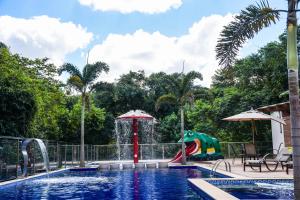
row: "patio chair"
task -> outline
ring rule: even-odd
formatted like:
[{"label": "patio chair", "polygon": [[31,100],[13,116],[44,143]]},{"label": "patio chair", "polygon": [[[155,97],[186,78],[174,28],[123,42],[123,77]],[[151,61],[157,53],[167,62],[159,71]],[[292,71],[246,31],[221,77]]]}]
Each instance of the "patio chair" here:
[{"label": "patio chair", "polygon": [[254,160],[259,158],[259,154],[257,154],[255,145],[251,143],[247,144],[244,144],[243,149],[243,153],[241,154],[242,162],[243,163],[248,157],[251,161],[252,157]]},{"label": "patio chair", "polygon": [[281,142],[278,147],[277,149],[273,149],[273,152],[276,152],[276,155],[280,152],[281,146],[284,144]]},{"label": "patio chair", "polygon": [[285,163],[284,164],[285,168],[286,166],[286,174],[289,174],[289,169],[293,169],[293,161],[289,161]]},{"label": "patio chair", "polygon": [[[247,166],[249,166],[253,169],[255,168],[253,167],[258,167],[260,172],[261,172],[261,168],[263,164],[264,164],[269,171],[276,171],[276,170],[279,165],[279,163],[282,167],[282,169],[284,168],[284,164],[288,162],[291,158],[291,154],[288,149],[289,148],[285,147],[281,149],[274,159],[268,159],[266,158],[272,154],[269,153],[265,155],[264,155],[262,159],[250,160],[246,160],[244,163],[244,172]],[[273,165],[273,168],[270,166]]]}]

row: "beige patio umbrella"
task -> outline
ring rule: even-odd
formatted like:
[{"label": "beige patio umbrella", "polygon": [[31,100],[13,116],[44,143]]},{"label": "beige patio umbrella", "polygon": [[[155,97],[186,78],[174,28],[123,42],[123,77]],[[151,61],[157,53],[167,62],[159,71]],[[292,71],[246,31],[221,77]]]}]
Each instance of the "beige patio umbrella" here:
[{"label": "beige patio umbrella", "polygon": [[223,120],[230,121],[237,121],[241,122],[246,121],[251,121],[252,125],[252,129],[253,143],[254,145],[254,137],[255,133],[257,133],[255,122],[255,121],[260,120],[273,120],[279,123],[286,125],[286,123],[281,119],[258,111],[251,108],[251,110],[229,117],[223,119]]}]

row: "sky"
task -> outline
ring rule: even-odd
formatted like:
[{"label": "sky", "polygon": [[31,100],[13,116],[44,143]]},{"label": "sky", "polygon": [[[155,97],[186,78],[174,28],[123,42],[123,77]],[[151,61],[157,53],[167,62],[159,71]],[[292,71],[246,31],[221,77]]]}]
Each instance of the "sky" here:
[{"label": "sky", "polygon": [[[109,73],[100,75],[99,80],[112,82],[118,79],[120,75],[132,71],[144,70],[148,74],[163,71],[167,73],[181,72],[183,63],[185,63],[185,72],[193,70],[201,72],[204,80],[198,83],[209,88],[211,82],[211,78],[219,67],[215,57],[215,49],[216,43],[223,26],[227,25],[239,11],[256,2],[252,0],[0,0],[0,40],[9,46],[11,51],[32,58],[40,58],[47,57],[58,67],[67,61],[82,69],[86,62],[86,58],[89,51],[89,63],[100,61],[106,62],[110,67]],[[284,31],[287,17],[283,14],[279,23],[261,31],[254,39],[248,41],[240,51],[239,57],[244,57],[255,52],[269,42],[277,40],[279,35]],[[269,0],[271,7],[285,10],[287,2],[283,0]]]}]

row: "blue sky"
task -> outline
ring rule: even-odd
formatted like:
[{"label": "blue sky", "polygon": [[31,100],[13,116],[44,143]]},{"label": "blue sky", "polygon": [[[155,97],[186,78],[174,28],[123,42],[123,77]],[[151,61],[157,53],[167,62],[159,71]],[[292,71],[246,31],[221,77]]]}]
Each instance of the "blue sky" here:
[{"label": "blue sky", "polygon": [[[111,72],[101,78],[112,82],[121,74],[131,70],[145,70],[147,74],[160,71],[171,72],[179,71],[183,59],[187,64],[187,70],[196,70],[202,72],[204,76],[203,85],[209,86],[213,73],[218,67],[214,58],[214,46],[220,30],[232,19],[232,15],[237,13],[248,5],[256,2],[251,0],[67,0],[42,0],[0,0],[0,29],[5,31],[0,31],[0,39],[10,46],[12,51],[31,57],[49,57],[57,66],[64,62],[70,62],[80,66],[84,65],[86,53],[90,50],[91,63],[98,60],[106,61],[111,67]],[[263,31],[252,40],[247,43],[240,53],[242,57],[254,52],[268,42],[275,40],[283,32],[285,25],[285,17],[283,14],[281,22]],[[270,5],[276,8],[286,8],[286,1],[278,0],[271,0]],[[136,1],[141,1],[137,6]]]}]

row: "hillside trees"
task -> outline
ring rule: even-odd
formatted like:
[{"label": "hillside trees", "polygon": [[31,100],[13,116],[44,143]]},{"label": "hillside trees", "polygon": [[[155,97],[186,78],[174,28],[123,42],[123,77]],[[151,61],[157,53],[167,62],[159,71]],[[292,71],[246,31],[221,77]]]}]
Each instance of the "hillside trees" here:
[{"label": "hillside trees", "polygon": [[[76,96],[69,96],[65,95],[61,87],[62,84],[53,77],[57,77],[57,71],[55,66],[47,61],[49,59],[31,59],[23,57],[17,54],[12,54],[2,42],[0,48],[0,136],[33,137],[54,140],[60,140],[69,143],[78,143],[78,131],[80,128],[77,121],[72,117],[78,108],[77,104],[80,99]],[[105,111],[100,108],[92,107],[91,113],[87,119],[87,123],[93,125],[93,128],[86,131],[89,136],[89,140],[97,142],[94,138],[99,138],[104,125],[105,117]]]},{"label": "hillside trees", "polygon": [[[234,123],[222,121],[221,119],[250,109],[272,104],[288,101],[288,96],[278,96],[283,92],[288,90],[286,64],[286,33],[280,35],[278,41],[269,43],[251,55],[239,60],[230,68],[222,68],[215,73],[211,87],[207,88],[197,86],[195,89],[194,104],[185,108],[186,112],[184,118],[186,119],[185,128],[208,133],[217,137],[224,141],[249,141],[250,123]],[[1,93],[0,104],[0,134],[5,135],[27,137],[35,137],[65,141],[69,143],[79,143],[80,124],[78,120],[78,112],[80,108],[80,98],[76,93],[72,95],[63,93],[62,84],[54,78],[57,74],[56,67],[44,59],[29,59],[10,53],[8,49],[1,47],[0,60],[0,89]],[[169,82],[168,77],[177,78],[179,73],[167,74],[163,72],[153,73],[148,76],[142,71],[125,73],[113,83],[102,82],[98,83],[90,97],[91,103],[91,114],[86,110],[86,123],[94,128],[86,128],[86,140],[92,144],[106,144],[115,142],[114,129],[114,123],[115,117],[126,112],[131,109],[142,109],[154,116],[159,122],[156,126],[156,131],[160,136],[159,142],[176,142],[180,137],[180,123],[179,106],[162,103],[159,110],[155,111],[155,103],[161,95],[172,93],[172,86]],[[270,126],[268,122],[258,122],[258,140],[265,141],[270,139]]]},{"label": "hillside trees", "polygon": [[81,117],[80,122],[81,126],[80,143],[80,167],[85,167],[85,156],[84,149],[85,141],[84,143],[85,137],[85,108],[89,109],[90,105],[90,95],[95,89],[98,83],[97,80],[99,76],[102,72],[109,72],[109,67],[106,63],[98,61],[92,64],[87,63],[83,68],[81,73],[79,68],[74,65],[70,63],[66,63],[62,65],[58,71],[60,75],[64,72],[69,72],[70,76],[67,81],[66,87],[73,89],[77,92],[79,92],[81,97],[81,111],[80,115]]}]

